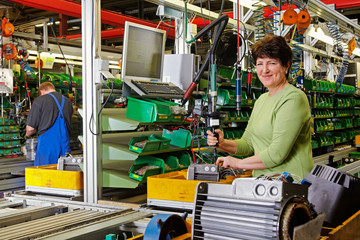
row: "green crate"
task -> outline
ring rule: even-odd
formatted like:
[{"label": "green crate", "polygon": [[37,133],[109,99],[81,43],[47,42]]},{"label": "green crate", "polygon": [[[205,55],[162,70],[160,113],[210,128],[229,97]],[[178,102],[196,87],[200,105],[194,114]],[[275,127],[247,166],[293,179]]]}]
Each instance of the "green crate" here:
[{"label": "green crate", "polygon": [[181,154],[179,158],[179,169],[187,169],[190,164],[192,163],[192,159],[189,153],[185,152]]},{"label": "green crate", "polygon": [[160,141],[161,144],[160,145],[159,150],[165,150],[169,148],[170,146],[171,139],[166,138],[158,135],[153,134],[149,136],[149,141]]},{"label": "green crate", "polygon": [[15,139],[19,139],[20,137],[20,133],[18,132],[19,133],[14,133],[6,134],[8,133],[0,134],[0,140],[4,140]]},{"label": "green crate", "polygon": [[139,99],[128,97],[128,104],[126,112],[126,117],[135,120],[142,122],[168,122],[170,121],[171,111],[170,107],[168,105],[162,104],[158,102],[151,101],[147,99]]},{"label": "green crate", "polygon": [[[179,104],[174,102],[168,101],[164,99],[157,99],[155,100],[151,100],[154,101],[156,103],[163,104],[167,106],[171,109],[178,106],[179,106]],[[184,119],[184,115],[182,114],[173,114],[173,111],[171,110],[171,115],[169,120],[173,122],[182,122]]]},{"label": "green crate", "polygon": [[181,148],[189,147],[191,146],[192,136],[190,132],[190,131],[180,128],[171,132],[171,131],[164,129],[163,130],[162,136],[166,138],[171,140],[170,144]]},{"label": "green crate", "polygon": [[0,148],[9,148],[20,147],[21,145],[20,140],[13,141],[9,140],[11,141],[0,141]]},{"label": "green crate", "polygon": [[[228,90],[227,89],[219,88],[217,90],[218,97],[217,95],[217,102],[216,104],[220,106],[229,105],[230,105],[230,94]],[[208,101],[206,96],[203,97],[205,101]]]},{"label": "green crate", "polygon": [[[129,177],[136,180],[141,181],[145,181],[149,175],[150,176],[165,173],[165,165],[163,160],[162,159],[151,156],[141,156],[136,159],[134,165],[130,168],[129,173]],[[145,171],[144,175],[139,175],[135,173],[135,171],[146,166],[157,166],[157,168],[149,169]]]},{"label": "green crate", "polygon": [[7,118],[0,118],[0,125],[10,125],[10,120]]},{"label": "green crate", "polygon": [[178,170],[179,166],[179,159],[175,156],[170,156],[165,159],[164,158],[165,166],[165,172],[169,172]]},{"label": "green crate", "polygon": [[[129,150],[139,153],[146,152],[158,151],[160,149],[161,141],[155,140],[149,140],[149,137],[145,135],[143,135],[139,137],[134,137],[130,140],[129,145]],[[147,141],[144,145],[144,147],[142,148],[134,145],[137,143],[143,141]]]},{"label": "green crate", "polygon": [[16,148],[12,148],[0,149],[0,156],[6,156],[21,155],[22,153],[21,148],[17,147]]}]

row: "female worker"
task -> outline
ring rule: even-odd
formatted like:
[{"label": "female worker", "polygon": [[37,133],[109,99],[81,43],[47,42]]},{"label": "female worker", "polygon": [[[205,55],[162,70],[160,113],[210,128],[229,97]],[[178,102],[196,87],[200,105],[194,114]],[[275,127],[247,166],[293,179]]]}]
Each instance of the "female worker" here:
[{"label": "female worker", "polygon": [[213,146],[218,143],[217,149],[227,152],[233,155],[254,155],[241,160],[230,156],[218,158],[216,164],[223,163],[224,168],[252,169],[254,178],[262,174],[275,173],[281,173],[285,171],[303,178],[313,168],[310,127],[310,110],[308,101],[305,93],[288,83],[287,79],[292,62],[292,50],[287,44],[285,38],[278,36],[266,36],[264,39],[256,43],[252,50],[252,55],[255,63],[258,76],[263,85],[268,89],[268,92],[262,94],[256,102],[247,126],[241,139],[237,140],[230,140],[224,139],[224,134],[220,129],[215,130],[219,135],[217,139],[211,131],[207,131],[208,135],[207,141],[209,145]]}]

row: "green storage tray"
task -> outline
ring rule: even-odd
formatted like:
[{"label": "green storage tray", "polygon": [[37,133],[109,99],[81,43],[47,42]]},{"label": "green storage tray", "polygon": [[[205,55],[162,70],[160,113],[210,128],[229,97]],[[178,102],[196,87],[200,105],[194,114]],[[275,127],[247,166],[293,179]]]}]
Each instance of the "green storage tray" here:
[{"label": "green storage tray", "polygon": [[192,159],[189,153],[185,152],[181,154],[179,158],[179,168],[180,170],[185,169],[187,169],[190,165],[192,163]]},{"label": "green storage tray", "polygon": [[[134,137],[130,140],[129,145],[129,150],[139,153],[145,152],[149,152],[156,151],[160,150],[161,141],[155,140],[149,140],[149,137],[145,135],[143,135],[139,137]],[[135,145],[137,142],[147,141],[142,148],[138,146]]]},{"label": "green storage tray", "polygon": [[171,131],[164,129],[163,132],[162,136],[166,138],[171,140],[170,143],[170,144],[178,147],[183,148],[191,146],[191,141],[192,139],[190,131],[180,128],[171,132]]},{"label": "green storage tray", "polygon": [[7,134],[8,133],[0,134],[0,140],[4,140],[15,139],[20,139],[20,134],[18,131],[17,133],[13,133]]},{"label": "green storage tray", "polygon": [[166,106],[170,107],[171,113],[170,119],[169,120],[173,122],[182,122],[184,119],[184,115],[182,114],[173,114],[173,113],[171,109],[173,107],[179,106],[179,104],[174,102],[168,101],[164,99],[158,99],[154,100],[151,101],[155,101],[155,103],[162,104],[164,104]]},{"label": "green storage tray", "polygon": [[168,122],[170,121],[171,113],[171,109],[169,105],[163,104],[161,102],[147,99],[139,99],[128,97],[128,104],[126,112],[126,117],[135,120],[142,122]]},{"label": "green storage tray", "polygon": [[[152,156],[141,156],[136,159],[134,165],[130,168],[129,173],[129,177],[136,180],[141,181],[145,181],[149,175],[150,176],[164,173],[165,171],[165,165],[163,160]],[[136,171],[147,166],[157,166],[157,168],[154,168],[145,170],[144,174],[142,175],[136,174]]]},{"label": "green storage tray", "polygon": [[158,135],[153,134],[149,136],[149,141],[159,141],[160,143],[159,150],[164,150],[168,149],[170,145],[171,139],[166,138]]},{"label": "green storage tray", "polygon": [[168,156],[165,160],[164,158],[165,166],[165,172],[169,172],[178,170],[179,166],[179,159],[175,156]]}]

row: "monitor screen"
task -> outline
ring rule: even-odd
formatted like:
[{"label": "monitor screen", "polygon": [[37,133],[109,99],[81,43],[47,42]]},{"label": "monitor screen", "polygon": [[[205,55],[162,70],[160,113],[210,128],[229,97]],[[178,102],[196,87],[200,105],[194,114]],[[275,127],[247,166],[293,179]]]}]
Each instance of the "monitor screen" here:
[{"label": "monitor screen", "polygon": [[123,47],[121,76],[123,80],[152,80],[161,81],[162,71],[162,66],[164,55],[166,31],[130,22],[125,22]]}]

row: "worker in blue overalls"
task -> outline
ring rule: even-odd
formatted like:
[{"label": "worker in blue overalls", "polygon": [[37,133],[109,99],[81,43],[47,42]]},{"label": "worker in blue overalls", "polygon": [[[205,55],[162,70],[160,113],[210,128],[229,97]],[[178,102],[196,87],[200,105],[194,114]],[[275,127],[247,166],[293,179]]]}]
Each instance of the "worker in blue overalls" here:
[{"label": "worker in blue overalls", "polygon": [[44,82],[39,86],[38,93],[39,97],[36,98],[33,103],[28,116],[26,124],[26,136],[32,138],[37,132],[38,141],[35,158],[34,166],[56,164],[59,157],[71,152],[69,141],[69,132],[73,108],[69,99],[56,92],[54,85],[49,82]]}]

